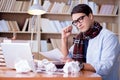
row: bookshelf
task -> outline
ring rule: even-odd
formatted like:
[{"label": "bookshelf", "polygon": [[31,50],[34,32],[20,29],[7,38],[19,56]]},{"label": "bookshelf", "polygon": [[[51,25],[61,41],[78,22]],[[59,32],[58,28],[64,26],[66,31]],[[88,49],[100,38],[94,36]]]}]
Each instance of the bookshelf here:
[{"label": "bookshelf", "polygon": [[[49,0],[52,5],[53,6],[48,6],[49,4],[47,3],[47,7],[44,3],[45,1],[49,1],[47,0],[39,0],[40,3],[48,8],[48,12],[45,14],[41,16],[39,16],[39,23],[41,23],[39,26],[41,27],[41,29],[39,33],[41,35],[38,37],[36,36],[37,32],[38,31],[34,31],[34,40],[41,40],[39,41],[45,40],[46,42],[45,44],[47,45],[47,41],[51,38],[52,39],[60,39],[61,37],[60,30],[56,32],[52,29],[53,27],[54,26],[51,26],[53,21],[56,21],[62,24],[62,23],[71,24],[70,21],[72,21],[70,14],[70,12],[72,8],[77,2],[74,1],[79,1],[79,3],[86,3],[90,2],[91,6],[95,4],[97,5],[95,10],[96,10],[94,14],[95,20],[99,22],[107,28],[113,31],[119,38],[120,33],[119,29],[120,27],[120,10],[118,10],[119,12],[115,11],[113,15],[113,13],[103,14],[99,14],[100,9],[103,4],[112,5],[114,6],[117,5],[119,6],[120,5],[120,1],[118,0]],[[31,25],[29,24],[31,20],[32,16],[27,13],[28,7],[32,4],[32,0],[0,0],[0,20],[5,19],[3,20],[10,21],[16,21],[18,25],[20,30],[18,31],[12,31],[14,30],[8,31],[0,31],[0,37],[6,37],[11,38],[15,33],[17,36],[16,40],[30,40],[31,35],[29,29]],[[47,27],[51,29],[48,29],[53,31],[48,31],[44,32],[42,29],[42,20],[43,18],[48,20],[50,23],[49,27]],[[73,41],[72,37],[76,35],[76,30],[75,30],[69,40],[70,44],[67,46],[71,46]],[[55,2],[59,5],[61,5],[61,7],[60,9],[58,5],[57,7],[57,9],[54,9],[53,4],[55,5]],[[19,6],[19,9],[14,8],[14,6]],[[45,22],[46,26],[43,26],[43,29],[45,28],[47,29],[46,27],[47,25]],[[26,28],[24,27],[25,25],[26,23]],[[110,25],[109,27],[105,25]],[[64,10],[62,10],[63,8],[64,6]],[[8,2],[12,1],[11,2],[11,3]],[[17,4],[14,3],[17,2]],[[70,4],[72,3],[73,5]],[[15,27],[14,24],[13,26]],[[54,10],[58,10],[56,11]],[[22,5],[24,6],[21,6]],[[65,22],[66,21],[68,22]],[[114,26],[111,26],[112,25]],[[23,29],[24,28],[26,29]],[[37,39],[38,38],[40,39]],[[120,41],[120,38],[119,39]]]},{"label": "bookshelf", "polygon": [[[16,36],[16,40],[20,41],[21,42],[30,42],[31,38],[31,28],[33,25],[31,24],[32,18],[33,16],[28,14],[27,11],[30,5],[31,7],[33,0],[0,0],[0,4],[1,4],[0,6],[0,37],[5,38],[11,39],[15,34]],[[33,35],[33,41],[34,39],[33,43],[34,47],[33,49],[33,53],[35,53],[35,57],[36,59],[40,58],[38,56],[38,54],[36,54],[38,51],[37,39],[40,37],[37,37],[37,32],[35,29]],[[3,27],[1,27],[2,26],[6,27],[6,29],[3,29]],[[3,22],[7,25],[3,25],[2,23]],[[36,22],[35,24],[38,22],[34,21]],[[18,29],[20,30],[15,30]]]},{"label": "bookshelf", "polygon": [[[70,3],[69,1],[71,1],[72,4],[72,1],[74,2],[75,1],[79,1],[79,2],[81,1],[83,3],[89,3],[89,1],[92,8],[94,7],[92,5],[96,4],[97,5],[96,9],[92,9],[95,10],[97,10],[92,12],[94,12],[94,14],[95,20],[101,23],[102,26],[103,24],[103,27],[107,28],[112,31],[119,37],[120,33],[119,29],[120,27],[120,22],[119,24],[120,18],[120,12],[116,12],[119,11],[120,11],[119,9],[118,11],[118,6],[120,5],[119,0],[51,0],[48,1],[52,4],[52,8],[51,5],[49,10],[48,8],[48,13],[44,15],[42,15],[42,18],[46,18],[50,20],[50,21],[59,20],[59,22],[64,21],[70,21],[72,20],[69,12],[65,11],[67,12],[60,13],[59,10],[62,9],[57,7],[57,10],[53,8],[53,5],[56,3],[54,2],[62,4],[60,3],[64,2],[67,6],[69,5],[69,9],[71,5],[68,4]],[[44,30],[41,34],[41,40],[46,40],[50,38],[58,39],[59,37],[59,40],[61,35],[58,31],[58,33],[52,32],[54,33],[48,32],[44,32]],[[103,11],[104,11],[105,11],[103,7],[103,10],[102,10],[102,8],[101,8],[103,5],[107,5],[107,10],[110,7],[110,10],[113,6],[114,7],[112,11],[113,12],[109,11],[106,13],[100,13],[100,9]],[[69,38],[71,44],[67,45],[69,46],[72,45],[73,39],[71,38],[77,34],[73,32],[73,34],[70,39]],[[42,3],[44,6],[45,0],[41,0],[43,1]],[[114,8],[117,6],[116,10],[114,10]],[[48,4],[47,6],[50,4],[46,3]],[[97,11],[97,13],[95,12]],[[109,4],[109,7],[108,6]],[[57,11],[54,11],[55,10]],[[119,39],[120,41],[120,38]]]}]

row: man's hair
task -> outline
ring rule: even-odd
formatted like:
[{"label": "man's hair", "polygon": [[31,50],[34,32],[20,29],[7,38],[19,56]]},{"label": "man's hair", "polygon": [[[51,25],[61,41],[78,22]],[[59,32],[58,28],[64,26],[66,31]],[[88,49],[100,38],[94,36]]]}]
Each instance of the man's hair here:
[{"label": "man's hair", "polygon": [[88,16],[91,12],[92,14],[92,11],[90,7],[86,4],[79,4],[77,5],[72,9],[71,16],[76,13],[83,13],[87,15]]}]

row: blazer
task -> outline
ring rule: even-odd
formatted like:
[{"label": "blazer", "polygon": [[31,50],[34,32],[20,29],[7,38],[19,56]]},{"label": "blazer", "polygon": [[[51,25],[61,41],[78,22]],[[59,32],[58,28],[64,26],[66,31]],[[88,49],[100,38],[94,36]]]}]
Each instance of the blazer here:
[{"label": "blazer", "polygon": [[[119,41],[116,35],[112,32],[104,28],[103,28],[99,34],[94,38],[89,40],[87,51],[86,56],[86,63],[88,63],[92,65],[96,71],[96,73],[97,73],[102,76],[103,80],[119,80],[119,66],[120,60],[119,62],[118,57],[120,54],[120,48]],[[72,57],[73,50],[74,44],[69,50],[69,56]]]}]

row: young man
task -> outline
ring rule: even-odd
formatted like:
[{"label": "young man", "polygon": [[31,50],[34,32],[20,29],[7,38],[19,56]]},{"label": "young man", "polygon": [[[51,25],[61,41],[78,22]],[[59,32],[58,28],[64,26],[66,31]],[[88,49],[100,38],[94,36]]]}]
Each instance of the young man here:
[{"label": "young man", "polygon": [[[118,77],[119,77],[118,70],[119,67],[117,57],[118,59],[119,51],[119,43],[118,39],[115,35],[115,34],[108,30],[102,27],[98,22],[94,21],[94,19],[93,14],[91,9],[88,5],[84,4],[80,4],[76,6],[72,9],[71,16],[73,20],[72,25],[75,25],[73,26],[69,26],[63,29],[61,34],[62,44],[61,50],[64,56],[65,57],[70,56],[68,55],[72,54],[71,58],[73,59],[71,60],[77,60],[83,64],[84,65],[83,70],[87,70],[95,72],[102,76],[103,80],[119,80]],[[68,46],[67,45],[68,41],[68,37],[70,36],[72,30],[73,29],[71,28],[76,26],[80,31],[80,32],[76,37],[74,41],[74,45],[68,50]]]}]

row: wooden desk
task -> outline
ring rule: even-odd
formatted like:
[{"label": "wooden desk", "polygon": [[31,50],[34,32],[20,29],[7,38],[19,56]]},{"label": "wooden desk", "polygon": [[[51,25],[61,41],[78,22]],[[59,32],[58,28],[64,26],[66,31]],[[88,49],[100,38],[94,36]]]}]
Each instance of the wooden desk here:
[{"label": "wooden desk", "polygon": [[9,69],[5,67],[0,67],[0,80],[102,80],[102,79],[98,74],[88,71],[80,71],[80,73],[76,74],[51,74],[39,73],[35,73],[31,72],[22,74],[20,73],[16,73],[16,71],[14,70]]}]

